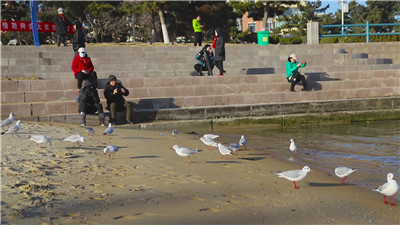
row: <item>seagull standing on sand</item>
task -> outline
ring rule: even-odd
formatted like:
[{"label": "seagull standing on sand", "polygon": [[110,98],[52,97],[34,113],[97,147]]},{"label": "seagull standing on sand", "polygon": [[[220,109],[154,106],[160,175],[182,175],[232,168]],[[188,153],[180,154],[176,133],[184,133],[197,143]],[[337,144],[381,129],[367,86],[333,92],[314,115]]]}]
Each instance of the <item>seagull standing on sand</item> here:
[{"label": "seagull standing on sand", "polygon": [[12,135],[19,131],[20,127],[20,126],[22,122],[23,121],[19,120],[15,123],[17,124],[15,124],[9,128],[6,132],[2,132],[1,134],[3,135],[4,134],[12,134]]},{"label": "seagull standing on sand", "polygon": [[4,127],[9,125],[13,123],[14,119],[14,115],[15,115],[14,113],[10,113],[8,118],[2,121],[1,123],[1,127]]},{"label": "seagull standing on sand", "polygon": [[370,190],[378,192],[384,195],[384,203],[387,204],[389,203],[386,200],[386,196],[391,196],[391,205],[394,206],[394,204],[393,195],[396,194],[399,189],[399,186],[396,180],[394,180],[394,176],[393,173],[388,173],[387,176],[387,180],[388,182],[379,187],[375,189],[372,189]]},{"label": "seagull standing on sand", "polygon": [[347,176],[360,169],[353,169],[346,167],[337,167],[336,169],[335,167],[335,172],[336,176],[337,176],[341,178],[342,178],[342,182],[340,183],[344,184],[344,182],[347,178]]},{"label": "seagull standing on sand", "polygon": [[218,135],[210,134],[204,134],[203,136],[199,138],[203,143],[209,147],[218,147],[218,143],[215,142],[215,139],[219,137]]},{"label": "seagull standing on sand", "polygon": [[73,145],[78,144],[78,147],[80,147],[80,144],[76,142],[79,142],[84,143],[85,139],[84,141],[84,137],[79,134],[75,134],[77,135],[72,135],[62,140],[63,141],[68,141],[73,143],[75,144]]},{"label": "seagull standing on sand", "polygon": [[190,161],[189,157],[194,154],[198,153],[198,150],[191,149],[189,148],[181,147],[177,145],[175,145],[171,148],[175,150],[176,154],[180,156],[185,158],[185,163],[188,163]]},{"label": "seagull standing on sand", "polygon": [[293,181],[294,187],[295,189],[299,189],[298,185],[297,187],[296,185],[296,181],[298,181],[302,180],[306,177],[308,172],[313,171],[307,166],[305,166],[301,169],[303,170],[292,170],[276,173],[274,174],[278,175],[278,177],[284,178],[290,181]]},{"label": "seagull standing on sand", "polygon": [[119,151],[119,147],[113,145],[109,145],[105,148],[104,149],[104,154],[109,154],[109,158],[111,154],[114,154]]},{"label": "seagull standing on sand", "polygon": [[239,141],[239,145],[241,146],[245,146],[244,147],[246,150],[247,141],[244,136],[245,135],[241,135],[241,137]]},{"label": "seagull standing on sand", "polygon": [[29,138],[30,140],[35,142],[37,147],[38,145],[39,144],[40,144],[40,148],[43,148],[42,144],[49,144],[51,147],[51,140],[44,135],[31,135],[33,136],[29,136]]},{"label": "seagull standing on sand", "polygon": [[290,139],[290,144],[289,149],[292,153],[293,157],[296,153],[297,155],[297,148],[298,150],[296,143],[295,145],[294,139]]},{"label": "seagull standing on sand", "polygon": [[220,143],[218,143],[218,146],[217,144],[220,154],[221,152],[221,156],[220,159],[221,161],[224,155],[226,156],[226,159],[228,159],[228,155],[234,155],[232,154],[232,150],[231,150],[226,146],[225,146]]},{"label": "seagull standing on sand", "polygon": [[111,135],[113,132],[113,128],[111,123],[109,123],[109,125],[105,130],[103,134],[104,135]]},{"label": "seagull standing on sand", "polygon": [[85,127],[85,131],[91,136],[94,136],[95,134],[95,130],[91,127]]}]

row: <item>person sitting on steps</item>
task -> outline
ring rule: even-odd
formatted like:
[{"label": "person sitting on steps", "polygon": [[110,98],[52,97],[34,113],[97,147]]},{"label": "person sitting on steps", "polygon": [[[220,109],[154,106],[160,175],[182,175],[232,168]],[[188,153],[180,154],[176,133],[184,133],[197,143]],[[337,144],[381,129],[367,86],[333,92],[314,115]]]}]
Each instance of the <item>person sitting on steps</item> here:
[{"label": "person sitting on steps", "polygon": [[294,88],[297,83],[302,82],[303,87],[302,91],[307,91],[307,83],[305,79],[305,76],[300,74],[298,71],[299,68],[304,68],[308,62],[304,61],[301,63],[297,62],[297,58],[295,54],[291,54],[288,58],[287,62],[286,63],[286,78],[291,85],[290,91],[293,92],[295,92]]},{"label": "person sitting on steps", "polygon": [[107,101],[107,108],[110,112],[110,123],[115,124],[116,120],[116,112],[120,112],[126,110],[126,121],[128,124],[132,124],[131,119],[132,106],[130,102],[126,102],[124,98],[124,96],[128,96],[129,94],[129,90],[124,87],[121,83],[117,83],[117,79],[115,75],[110,75],[109,77],[109,81],[106,85],[104,91],[104,95]]}]

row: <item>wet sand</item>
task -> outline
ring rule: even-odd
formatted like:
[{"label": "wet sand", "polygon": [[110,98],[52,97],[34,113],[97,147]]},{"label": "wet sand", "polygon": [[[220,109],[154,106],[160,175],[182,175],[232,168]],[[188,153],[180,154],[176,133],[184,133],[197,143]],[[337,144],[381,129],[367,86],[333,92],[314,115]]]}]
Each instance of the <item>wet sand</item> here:
[{"label": "wet sand", "polygon": [[[362,189],[350,183],[341,185],[339,180],[323,171],[314,170],[302,181],[296,183],[301,189],[295,190],[291,182],[276,176],[272,172],[285,170],[300,169],[302,165],[279,160],[265,152],[253,149],[250,142],[246,150],[240,150],[238,156],[231,156],[227,159],[221,160],[217,149],[208,149],[195,135],[185,134],[182,130],[175,139],[169,132],[152,130],[120,129],[117,125],[110,139],[103,136],[104,127],[94,127],[96,135],[92,137],[88,136],[83,129],[77,125],[23,122],[18,136],[2,135],[2,224],[399,224],[400,202],[397,206],[384,205],[382,194]],[[191,157],[188,164],[171,149],[174,144],[201,150],[201,152]],[[52,140],[52,147],[39,148],[27,137],[34,134],[44,134]],[[76,133],[84,134],[86,140],[81,147],[73,147],[72,143],[59,141],[60,139]],[[110,143],[120,147],[120,151],[112,157],[103,154],[103,148]],[[224,137],[217,139],[224,142]]]}]

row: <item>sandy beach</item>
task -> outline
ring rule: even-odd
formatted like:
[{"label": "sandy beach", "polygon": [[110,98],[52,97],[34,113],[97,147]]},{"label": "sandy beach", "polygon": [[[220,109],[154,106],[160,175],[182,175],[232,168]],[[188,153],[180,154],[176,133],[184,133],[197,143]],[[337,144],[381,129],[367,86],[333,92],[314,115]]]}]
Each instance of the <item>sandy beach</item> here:
[{"label": "sandy beach", "polygon": [[[105,127],[93,127],[97,135],[89,136],[79,125],[23,122],[17,136],[3,135],[1,140],[2,158],[2,183],[1,190],[2,224],[399,224],[400,201],[394,206],[383,204],[383,195],[357,187],[350,182],[344,185],[336,178],[325,172],[314,169],[304,180],[297,182],[300,189],[294,189],[290,181],[278,177],[271,172],[295,169],[301,169],[303,165],[279,160],[266,153],[253,149],[250,142],[247,148],[239,151],[239,155],[220,160],[218,149],[209,149],[194,135],[188,134],[182,129],[174,139],[169,131],[138,129],[118,129],[123,127],[117,125],[111,138],[102,136]],[[170,148],[176,144],[185,147],[201,150],[198,154],[193,155],[188,164]],[[52,146],[38,147],[27,136],[36,134],[43,134],[52,139]],[[59,141],[67,136],[79,133],[85,137],[85,142],[79,147],[74,147],[72,143]],[[110,156],[102,154],[104,147],[110,144],[120,146],[119,153]],[[224,138],[220,136],[219,141],[224,142]]]}]

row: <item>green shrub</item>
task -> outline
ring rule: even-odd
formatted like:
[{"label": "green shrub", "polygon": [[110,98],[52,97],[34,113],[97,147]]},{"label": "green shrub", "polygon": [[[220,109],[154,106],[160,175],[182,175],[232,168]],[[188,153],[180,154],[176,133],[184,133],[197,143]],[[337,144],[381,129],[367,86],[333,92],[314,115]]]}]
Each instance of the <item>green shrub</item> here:
[{"label": "green shrub", "polygon": [[364,36],[352,36],[348,37],[339,37],[338,42],[341,43],[355,43],[366,42],[366,37]]},{"label": "green shrub", "polygon": [[338,43],[339,39],[338,41],[338,37],[325,37],[321,39],[320,42],[322,44],[334,43]]},{"label": "green shrub", "polygon": [[283,37],[279,39],[279,42],[284,45],[298,44],[302,44],[303,42],[302,43],[302,38],[297,36],[295,37]]},{"label": "green shrub", "polygon": [[400,41],[400,35],[386,35],[382,36],[370,36],[370,42],[393,42]]}]

